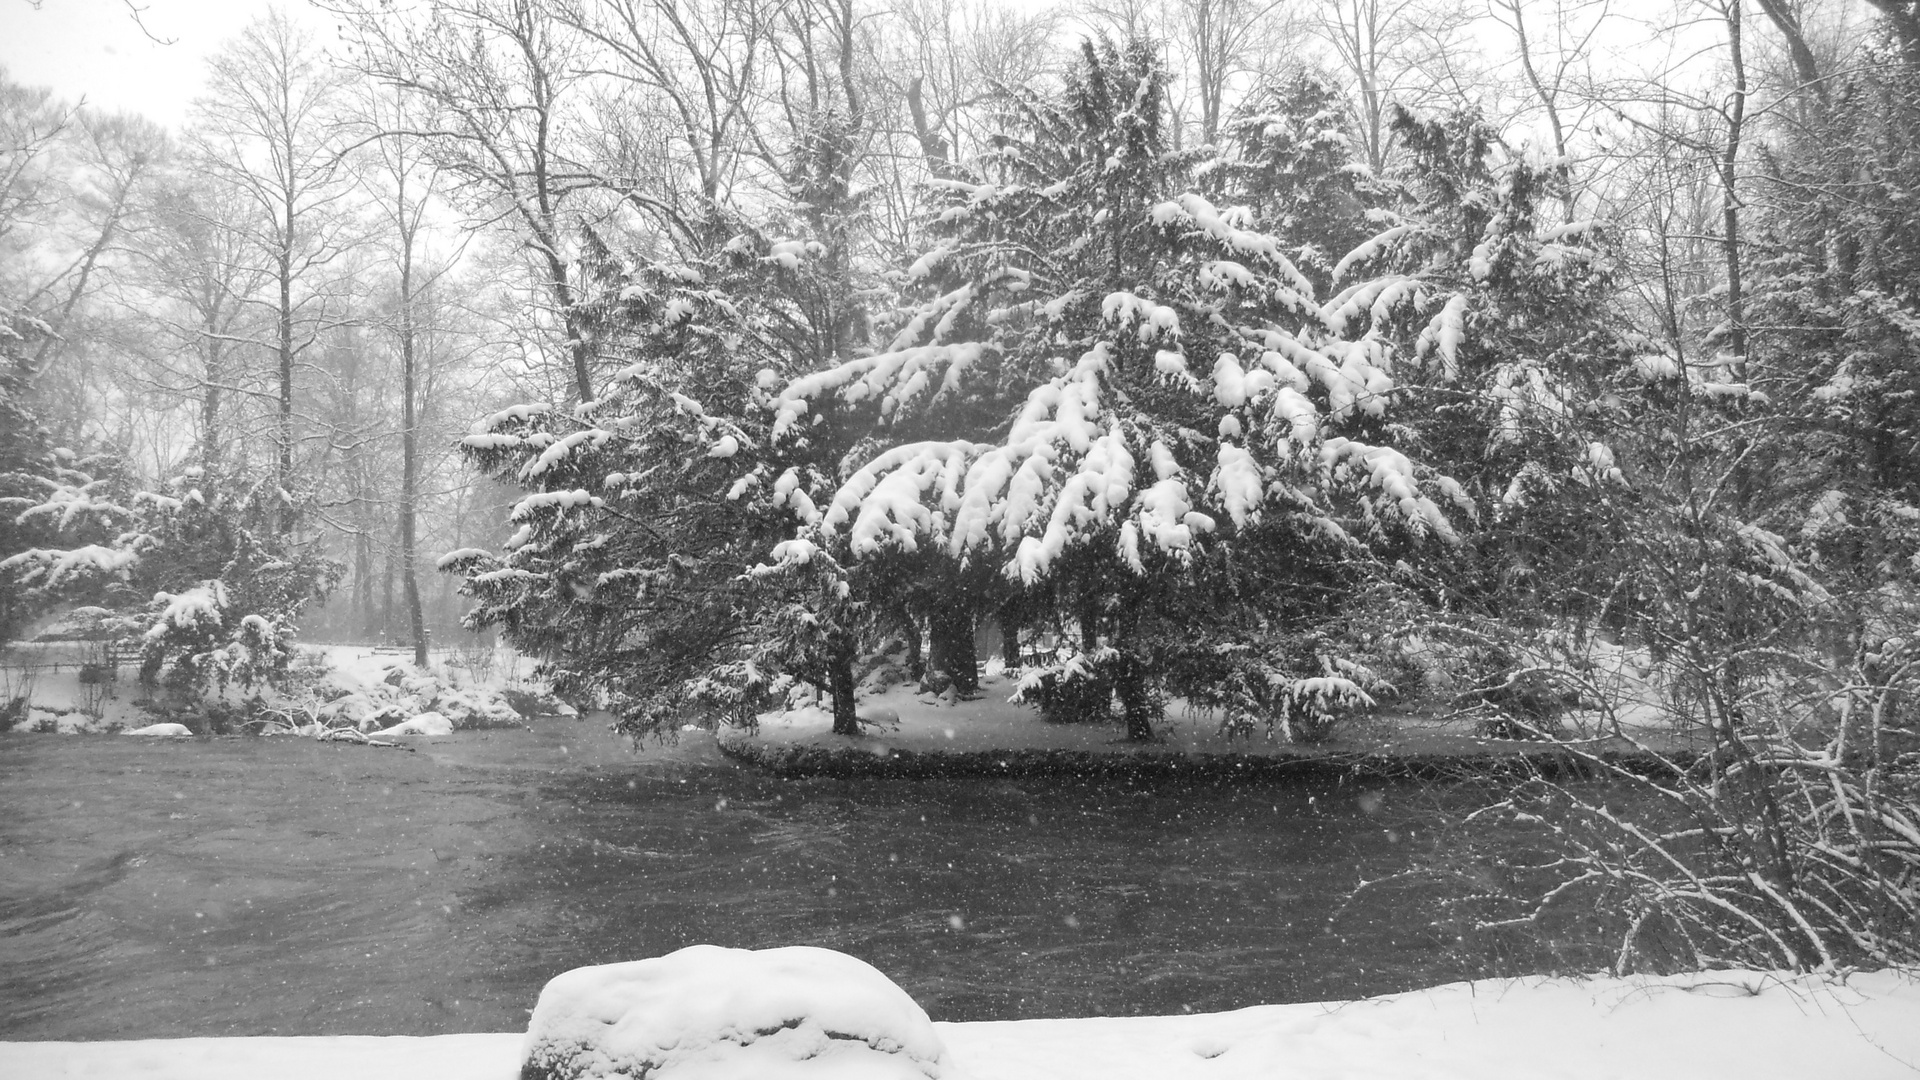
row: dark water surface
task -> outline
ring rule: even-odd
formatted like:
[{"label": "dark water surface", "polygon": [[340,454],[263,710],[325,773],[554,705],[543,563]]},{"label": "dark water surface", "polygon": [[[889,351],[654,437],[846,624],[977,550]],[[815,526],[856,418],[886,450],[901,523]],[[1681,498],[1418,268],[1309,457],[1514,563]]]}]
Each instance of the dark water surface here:
[{"label": "dark water surface", "polygon": [[520,1030],[544,980],[573,966],[655,956],[687,944],[832,946],[874,963],[942,1021],[1200,1011],[1400,990],[1466,976],[1432,933],[1385,896],[1351,906],[1330,926],[1328,916],[1358,881],[1392,874],[1430,844],[1438,814],[1478,805],[1479,796],[1367,784],[1130,786],[1050,778],[986,781],[779,780],[726,762],[705,735],[638,752],[590,725],[565,723],[536,732],[471,733],[423,742],[417,754],[295,739],[151,741],[121,736],[0,735],[0,1039],[101,1039],[198,1035],[401,1034]]}]

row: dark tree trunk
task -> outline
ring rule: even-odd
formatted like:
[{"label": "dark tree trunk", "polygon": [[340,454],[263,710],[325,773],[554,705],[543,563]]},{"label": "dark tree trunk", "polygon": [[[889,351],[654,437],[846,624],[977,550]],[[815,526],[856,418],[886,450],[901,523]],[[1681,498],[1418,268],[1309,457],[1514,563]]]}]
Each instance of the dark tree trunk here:
[{"label": "dark tree trunk", "polygon": [[853,672],[853,653],[851,647],[838,651],[828,660],[828,676],[833,718],[832,733],[839,735],[858,735],[860,730],[856,713],[855,692],[855,680]]},{"label": "dark tree trunk", "polygon": [[929,633],[933,665],[946,676],[957,691],[963,694],[977,693],[979,688],[977,660],[974,637],[974,622],[972,612],[960,604],[946,603],[935,606],[929,617]]},{"label": "dark tree trunk", "polygon": [[1019,640],[1021,626],[1018,613],[1010,605],[999,610],[998,617],[1001,633],[1001,647],[1003,662],[1006,669],[1010,671],[1019,669],[1022,663]]},{"label": "dark tree trunk", "polygon": [[1131,655],[1123,652],[1116,668],[1115,689],[1122,703],[1127,739],[1133,742],[1151,742],[1154,738],[1153,722],[1157,712],[1149,686],[1145,665]]},{"label": "dark tree trunk", "polygon": [[923,653],[921,633],[918,621],[911,613],[902,611],[901,615],[903,635],[906,643],[906,666],[909,677],[917,681],[924,677],[926,669],[926,661]]},{"label": "dark tree trunk", "polygon": [[360,633],[370,638],[375,632],[373,593],[373,547],[371,534],[363,527],[358,530],[355,539],[353,606]]},{"label": "dark tree trunk", "polygon": [[909,83],[906,93],[906,100],[917,140],[920,145],[929,170],[935,177],[944,178],[950,175],[949,149],[946,139],[931,126],[924,104],[923,78],[916,76]]},{"label": "dark tree trunk", "polygon": [[276,466],[276,498],[280,500],[279,531],[284,537],[293,533],[294,511],[290,496],[293,470],[293,337],[290,257],[283,250],[279,265],[279,308],[277,352],[278,380],[278,413],[275,434],[277,455]]},{"label": "dark tree trunk", "polygon": [[[417,576],[416,526],[418,499],[416,364],[411,236],[410,230],[405,236],[402,259],[400,324],[403,412],[402,447],[402,487],[399,527],[402,565],[402,584],[416,666],[424,669],[428,663],[428,642]],[[405,195],[402,187],[403,214]]]},{"label": "dark tree trunk", "polygon": [[384,641],[392,638],[394,626],[394,612],[393,608],[396,562],[393,551],[390,547],[384,554],[383,565],[383,593],[382,604],[381,637]]}]

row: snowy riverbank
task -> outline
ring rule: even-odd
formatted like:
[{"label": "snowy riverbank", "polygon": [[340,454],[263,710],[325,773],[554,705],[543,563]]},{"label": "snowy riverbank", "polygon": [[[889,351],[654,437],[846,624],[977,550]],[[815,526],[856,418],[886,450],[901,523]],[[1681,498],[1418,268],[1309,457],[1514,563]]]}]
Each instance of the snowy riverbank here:
[{"label": "snowy riverbank", "polygon": [[[1215,714],[1171,703],[1151,743],[1129,743],[1119,725],[1046,723],[1033,705],[1008,700],[1016,683],[991,663],[976,700],[921,694],[909,685],[895,685],[860,698],[861,736],[833,735],[830,712],[815,705],[764,715],[755,730],[721,729],[718,747],[728,756],[785,775],[1007,776],[1029,774],[1307,774],[1319,772],[1422,776],[1481,770],[1527,759],[1548,768],[1568,760],[1564,750],[1542,742],[1492,738],[1479,734],[1471,720],[1384,714],[1352,717],[1326,742],[1304,747],[1263,731],[1248,735],[1225,732]],[[1611,758],[1633,759],[1642,755],[1637,744],[1684,756],[1688,751],[1664,725],[1628,726],[1632,739],[1595,739],[1582,742],[1579,748]]]},{"label": "snowy riverbank", "polygon": [[[1856,974],[1843,982],[1717,971],[1663,979],[1518,979],[1460,983],[1358,1002],[1276,1005],[1208,1015],[935,1024],[962,1080],[1227,1080],[1407,1078],[1483,1080],[1608,1077],[1769,1080],[1842,1077],[1852,1080],[1911,1077],[1920,1071],[1920,980],[1895,973]],[[84,1076],[98,1080],[300,1080],[352,1076],[360,1080],[513,1080],[519,1071],[520,1033],[420,1037],[208,1038],[89,1043],[0,1043],[0,1075],[29,1079]]]}]

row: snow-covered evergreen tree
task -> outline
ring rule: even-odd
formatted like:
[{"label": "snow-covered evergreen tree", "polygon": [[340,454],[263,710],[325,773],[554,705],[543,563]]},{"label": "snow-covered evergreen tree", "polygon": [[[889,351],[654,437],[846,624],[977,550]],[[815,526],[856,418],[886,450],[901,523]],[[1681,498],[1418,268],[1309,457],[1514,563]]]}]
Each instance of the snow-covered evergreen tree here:
[{"label": "snow-covered evergreen tree", "polygon": [[1823,109],[1781,135],[1779,151],[1766,156],[1753,218],[1764,242],[1752,266],[1750,305],[1754,330],[1748,375],[1777,405],[1771,438],[1754,441],[1752,471],[1763,477],[1764,502],[1754,510],[1787,523],[1836,589],[1852,595],[1852,639],[1887,633],[1887,609],[1912,608],[1902,597],[1920,577],[1920,332],[1920,223],[1909,209],[1920,196],[1920,95],[1907,68],[1881,53],[1835,82],[1834,95],[1848,107]]},{"label": "snow-covered evergreen tree", "polygon": [[[770,444],[771,392],[797,372],[830,363],[846,320],[846,298],[819,269],[830,253],[817,239],[762,235],[738,222],[715,221],[713,232],[733,239],[684,261],[625,261],[604,250],[595,270],[598,305],[580,319],[592,327],[602,359],[623,362],[602,399],[566,413],[538,403],[511,407],[478,421],[461,448],[478,467],[527,491],[509,514],[514,532],[498,550],[464,549],[442,557],[441,569],[466,575],[464,590],[477,599],[469,624],[499,627],[516,646],[542,659],[557,691],[579,702],[612,708],[631,733],[673,731],[694,713],[747,722],[797,678],[827,690],[852,668],[854,631],[823,618],[833,581],[756,578],[746,573],[791,530],[784,512],[771,508],[764,488],[791,488],[803,474],[815,486],[831,473],[806,454]],[[816,649],[782,630],[798,620],[818,629]]]},{"label": "snow-covered evergreen tree", "polygon": [[112,454],[77,460],[68,451],[55,451],[57,467],[39,480],[37,497],[9,503],[15,525],[37,527],[54,540],[0,558],[8,589],[46,603],[99,608],[103,626],[141,652],[143,682],[162,679],[193,693],[278,679],[288,668],[300,610],[324,597],[337,579],[339,567],[305,546],[288,542],[279,531],[285,505],[264,485],[244,486],[204,476],[197,468],[171,479],[161,491],[137,490]]},{"label": "snow-covered evergreen tree", "polygon": [[[1117,693],[1133,738],[1150,738],[1161,686],[1193,656],[1249,651],[1248,642],[1218,642],[1195,624],[1251,627],[1337,606],[1341,566],[1377,545],[1456,536],[1434,496],[1466,504],[1458,487],[1397,451],[1387,415],[1402,358],[1383,335],[1347,336],[1340,305],[1321,308],[1313,285],[1246,206],[1217,207],[1195,184],[1196,156],[1170,152],[1164,129],[1164,74],[1148,41],[1087,44],[1060,97],[1020,100],[1019,125],[978,162],[934,183],[940,241],[908,270],[921,300],[887,331],[885,348],[785,382],[774,399],[771,443],[804,450],[853,428],[871,430],[837,476],[783,474],[767,493],[800,521],[800,533],[775,551],[779,566],[798,567],[828,555],[838,566],[930,549],[962,566],[986,560],[1063,641],[1052,662],[1029,673],[1024,684],[1056,710],[1102,712]],[[1266,706],[1305,676],[1350,682],[1338,673],[1288,671],[1280,657],[1256,656],[1240,707]]]},{"label": "snow-covered evergreen tree", "polygon": [[[0,309],[0,559],[11,557],[45,539],[39,522],[19,520],[20,513],[39,502],[59,465],[48,437],[29,400],[33,369],[29,359],[32,348],[47,330],[43,323],[24,314]],[[0,590],[0,643],[10,639],[35,612],[35,602],[18,589]]]},{"label": "snow-covered evergreen tree", "polygon": [[1295,265],[1323,292],[1332,284],[1335,262],[1373,235],[1367,212],[1387,197],[1391,189],[1367,171],[1350,128],[1352,112],[1338,89],[1316,75],[1306,74],[1258,88],[1237,113],[1229,129],[1236,153],[1217,162],[1201,178],[1207,192],[1249,206],[1260,219],[1262,230],[1279,240]]},{"label": "snow-covered evergreen tree", "polygon": [[1423,458],[1460,481],[1479,505],[1491,508],[1500,526],[1479,531],[1455,588],[1522,613],[1559,606],[1553,571],[1578,564],[1599,536],[1593,514],[1598,486],[1624,483],[1614,447],[1623,393],[1637,393],[1647,380],[1631,366],[1630,339],[1613,313],[1614,283],[1603,225],[1594,221],[1563,222],[1558,173],[1505,150],[1490,127],[1472,112],[1425,120],[1400,111],[1392,120],[1403,163],[1386,182],[1394,197],[1369,212],[1377,231],[1334,264],[1334,292],[1322,309],[1329,324],[1345,337],[1374,342],[1403,358],[1402,379],[1417,388],[1400,415]]}]

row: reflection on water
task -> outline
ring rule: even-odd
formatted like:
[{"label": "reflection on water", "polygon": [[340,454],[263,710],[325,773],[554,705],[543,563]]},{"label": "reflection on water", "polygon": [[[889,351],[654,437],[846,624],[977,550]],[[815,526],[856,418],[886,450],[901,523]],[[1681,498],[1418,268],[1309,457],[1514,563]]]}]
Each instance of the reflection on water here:
[{"label": "reflection on water", "polygon": [[1398,870],[1422,844],[1432,794],[1334,785],[1130,787],[1053,778],[988,781],[779,780],[726,763],[705,736],[639,752],[586,725],[456,736],[408,753],[296,740],[239,739],[155,744],[123,737],[0,736],[0,1039],[89,1039],[231,1034],[411,1034],[520,1029],[543,981],[572,966],[653,956],[697,941],[744,947],[816,943],[875,963],[942,1020],[1204,1011],[1397,990],[1463,977],[1427,930],[1385,921],[1388,905],[1359,905],[1330,928],[1327,916],[1356,882]]}]

